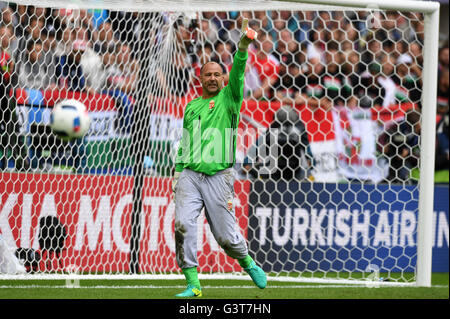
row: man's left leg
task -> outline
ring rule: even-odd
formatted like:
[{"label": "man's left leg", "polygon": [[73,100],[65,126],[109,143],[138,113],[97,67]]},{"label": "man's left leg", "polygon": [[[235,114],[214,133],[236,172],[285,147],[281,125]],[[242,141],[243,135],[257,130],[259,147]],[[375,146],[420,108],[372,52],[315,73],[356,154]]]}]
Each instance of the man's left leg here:
[{"label": "man's left leg", "polygon": [[203,196],[205,207],[205,212],[206,218],[210,226],[211,231],[219,245],[223,248],[226,254],[232,258],[237,259],[240,265],[250,276],[255,284],[262,289],[266,287],[267,281],[266,275],[260,267],[258,267],[248,253],[248,249],[246,241],[237,227],[235,212],[233,204],[234,194],[234,176],[232,168],[219,172],[212,176],[206,176],[205,182],[201,184],[200,190]]}]

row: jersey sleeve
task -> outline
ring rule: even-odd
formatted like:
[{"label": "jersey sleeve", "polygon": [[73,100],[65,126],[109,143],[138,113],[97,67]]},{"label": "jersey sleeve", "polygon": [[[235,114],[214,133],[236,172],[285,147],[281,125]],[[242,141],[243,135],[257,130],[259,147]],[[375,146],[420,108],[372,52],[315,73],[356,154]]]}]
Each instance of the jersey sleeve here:
[{"label": "jersey sleeve", "polygon": [[234,57],[233,65],[230,72],[229,76],[229,80],[226,89],[233,102],[232,111],[239,112],[242,104],[244,92],[244,81],[246,64],[248,57],[248,52],[238,50]]}]

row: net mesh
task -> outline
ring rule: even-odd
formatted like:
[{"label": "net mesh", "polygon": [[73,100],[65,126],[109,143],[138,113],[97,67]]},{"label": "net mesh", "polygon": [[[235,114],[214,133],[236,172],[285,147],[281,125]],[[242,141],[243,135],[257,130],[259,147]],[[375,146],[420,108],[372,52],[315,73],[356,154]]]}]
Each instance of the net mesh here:
[{"label": "net mesh", "polygon": [[[238,226],[248,242],[250,254],[265,271],[274,275],[355,279],[380,271],[390,281],[413,281],[415,276],[418,197],[417,177],[420,134],[424,24],[422,14],[393,11],[323,10],[297,10],[294,3],[289,10],[271,9],[247,11],[154,12],[108,10],[88,2],[64,8],[51,1],[47,8],[1,1],[1,84],[0,239],[19,259],[29,273],[60,273],[75,271],[88,274],[112,274],[136,272],[151,274],[180,273],[175,261],[174,214],[171,186],[175,155],[180,142],[184,108],[190,100],[202,94],[199,67],[208,60],[219,61],[225,74],[229,73],[240,37],[242,18],[248,18],[250,27],[258,31],[258,40],[250,48],[245,78],[244,99],[237,136],[234,207]],[[51,128],[53,106],[70,98],[85,104],[90,120],[89,132],[83,137],[65,142]],[[201,273],[238,273],[242,271],[236,261],[228,257],[214,239],[203,213],[198,225],[198,254]],[[5,268],[9,260],[0,253],[0,264]],[[76,130],[78,125],[72,121],[67,129]]]}]

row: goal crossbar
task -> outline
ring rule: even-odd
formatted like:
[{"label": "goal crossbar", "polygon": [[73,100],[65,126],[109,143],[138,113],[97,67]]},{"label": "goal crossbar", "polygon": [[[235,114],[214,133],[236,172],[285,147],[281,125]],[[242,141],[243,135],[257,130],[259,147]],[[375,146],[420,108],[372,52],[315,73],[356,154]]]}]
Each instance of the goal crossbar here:
[{"label": "goal crossbar", "polygon": [[[198,12],[213,11],[220,7],[222,11],[268,10],[283,10],[288,6],[290,10],[342,10],[343,8],[355,10],[385,10],[412,11],[426,13],[431,13],[439,9],[439,3],[423,1],[419,1],[403,0],[399,1],[379,0],[364,0],[360,1],[356,0],[307,0],[303,1],[295,0],[282,0],[254,1],[236,0],[230,1],[218,0],[211,4],[211,1],[201,0],[194,1],[190,0],[129,0],[122,1],[114,0],[103,1],[87,0],[73,0],[68,2],[55,0],[43,0],[38,3],[41,7],[63,8],[104,9],[109,9],[112,7],[116,10],[134,12],[180,11],[189,12],[193,11]],[[36,5],[36,2],[32,0],[17,0],[16,3],[26,5]]]}]

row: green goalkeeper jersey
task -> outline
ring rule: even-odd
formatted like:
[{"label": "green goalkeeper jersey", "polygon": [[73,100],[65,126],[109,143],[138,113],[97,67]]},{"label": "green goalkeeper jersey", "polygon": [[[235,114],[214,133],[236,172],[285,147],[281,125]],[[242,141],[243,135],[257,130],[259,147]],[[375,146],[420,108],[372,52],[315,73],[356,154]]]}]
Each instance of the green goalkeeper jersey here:
[{"label": "green goalkeeper jersey", "polygon": [[240,110],[243,100],[244,78],[246,63],[248,56],[247,51],[242,51],[238,50],[235,55],[232,68],[229,75],[228,85],[221,90],[216,96],[205,99],[199,97],[189,102],[186,106],[184,113],[182,139],[178,151],[175,170],[180,173],[185,168],[209,175],[213,175],[219,171],[226,169],[232,166],[235,162],[236,140],[237,129],[239,121]]}]

